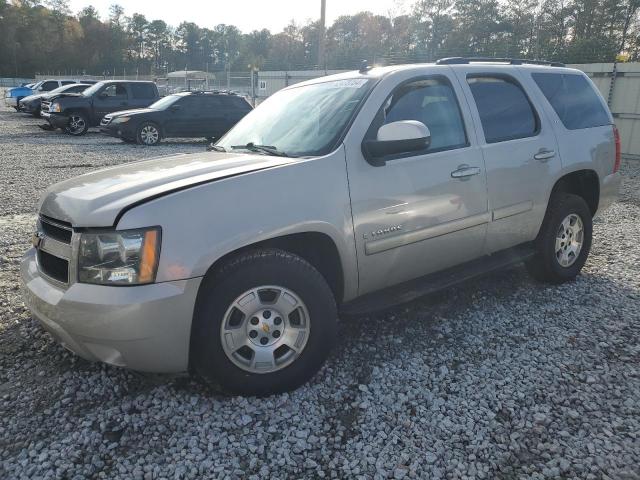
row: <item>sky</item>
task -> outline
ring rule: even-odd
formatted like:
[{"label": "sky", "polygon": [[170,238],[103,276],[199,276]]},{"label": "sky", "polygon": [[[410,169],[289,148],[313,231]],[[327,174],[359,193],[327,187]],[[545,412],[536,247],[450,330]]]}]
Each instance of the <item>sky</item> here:
[{"label": "sky", "polygon": [[[256,29],[268,28],[273,34],[279,32],[293,20],[298,24],[303,24],[310,20],[318,19],[320,15],[320,0],[232,0],[228,1],[212,0],[206,1],[186,0],[71,0],[70,5],[74,14],[88,5],[93,5],[104,19],[108,18],[109,6],[114,3],[120,4],[125,10],[125,14],[142,13],[149,20],[160,19],[175,27],[183,21],[193,22],[202,27],[210,28],[221,23],[234,25],[246,33]],[[339,16],[352,14],[365,10],[384,15],[402,13],[409,0],[327,0],[327,27]]]}]

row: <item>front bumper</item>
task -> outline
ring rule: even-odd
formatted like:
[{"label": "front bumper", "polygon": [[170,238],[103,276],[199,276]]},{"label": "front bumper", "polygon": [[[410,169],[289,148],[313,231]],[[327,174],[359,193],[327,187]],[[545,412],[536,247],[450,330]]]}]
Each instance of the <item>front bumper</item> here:
[{"label": "front bumper", "polygon": [[42,111],[41,116],[47,120],[52,127],[57,128],[64,128],[68,126],[69,122],[69,117],[65,115],[54,113]]},{"label": "front bumper", "polygon": [[100,125],[100,132],[107,135],[118,138],[135,138],[135,132],[129,127],[128,122],[123,124],[116,124],[110,123],[106,125]]},{"label": "front bumper", "polygon": [[9,107],[16,108],[18,105],[18,98],[16,97],[9,97],[5,96],[4,99],[5,105]]},{"label": "front bumper", "polygon": [[70,285],[66,290],[53,285],[40,274],[37,267],[35,249],[31,248],[24,256],[21,266],[22,289],[25,303],[31,312],[61,345],[88,360],[103,362],[140,371],[166,373],[187,371],[189,360],[190,332],[194,307],[201,277],[191,279],[138,286],[105,286],[76,283]]},{"label": "front bumper", "polygon": [[23,102],[19,102],[19,109],[23,112],[32,114],[37,112],[40,111],[40,106],[41,108],[40,102],[31,102],[27,103]]},{"label": "front bumper", "polygon": [[620,186],[621,186],[622,178],[620,171],[606,176],[602,181],[600,188],[600,198],[597,211],[595,216],[599,216],[618,199]]}]

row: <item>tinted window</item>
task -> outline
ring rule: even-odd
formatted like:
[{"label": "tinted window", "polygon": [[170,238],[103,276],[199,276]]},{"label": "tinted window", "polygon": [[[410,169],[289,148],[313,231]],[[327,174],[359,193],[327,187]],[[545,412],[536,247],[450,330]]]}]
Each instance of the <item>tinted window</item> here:
[{"label": "tinted window", "polygon": [[536,134],[538,127],[537,117],[526,95],[520,86],[513,80],[507,77],[499,77],[484,76],[467,78],[469,85],[479,112],[486,142],[491,143],[532,136]]},{"label": "tinted window", "polygon": [[89,87],[86,85],[74,85],[64,90],[67,92],[74,93],[78,93],[82,92]]},{"label": "tinted window", "polygon": [[75,81],[71,81],[67,80],[68,81],[63,80],[61,83],[63,84],[61,85],[69,85],[77,83]]},{"label": "tinted window", "polygon": [[224,97],[224,104],[236,109],[245,110],[250,110],[251,107],[246,100],[240,97],[228,96],[230,97]]},{"label": "tinted window", "polygon": [[132,93],[133,98],[138,99],[152,99],[156,97],[155,90],[154,86],[150,84],[146,83],[134,83],[130,85]]},{"label": "tinted window", "polygon": [[125,97],[127,96],[126,87],[121,84],[112,84],[107,86],[102,90],[101,95],[105,95],[109,97],[123,96]]},{"label": "tinted window", "polygon": [[59,86],[57,81],[47,81],[43,83],[41,87],[41,91],[50,91],[56,88]]},{"label": "tinted window", "polygon": [[442,78],[431,78],[411,82],[401,86],[388,98],[380,113],[382,121],[375,129],[374,136],[380,125],[403,120],[416,120],[421,122],[429,128],[431,135],[431,142],[427,151],[442,150],[465,146],[467,142],[463,121],[454,91],[448,81]]},{"label": "tinted window", "polygon": [[601,102],[600,98],[586,78],[578,74],[534,73],[532,77],[550,103],[564,125],[568,129],[578,129],[606,125],[610,123],[609,117]]},{"label": "tinted window", "polygon": [[205,108],[218,108],[222,106],[222,102],[219,96],[203,95],[202,95],[200,100]]}]

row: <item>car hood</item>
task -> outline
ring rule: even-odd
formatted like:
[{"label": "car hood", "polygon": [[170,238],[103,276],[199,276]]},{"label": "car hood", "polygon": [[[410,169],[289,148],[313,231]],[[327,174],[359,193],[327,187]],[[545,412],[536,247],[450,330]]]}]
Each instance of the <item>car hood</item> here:
[{"label": "car hood", "polygon": [[24,97],[21,101],[25,103],[31,102],[32,101],[41,100],[41,99],[46,97],[46,95],[44,94],[33,94],[35,95],[30,95],[26,97]]},{"label": "car hood", "polygon": [[248,154],[213,152],[204,152],[191,154],[181,154],[140,161],[96,171],[67,180],[52,186],[43,195],[40,205],[40,213],[47,216],[70,223],[75,227],[102,227],[115,226],[122,211],[135,204],[170,193],[200,184],[207,183],[295,162],[296,159],[255,154]]},{"label": "car hood", "polygon": [[30,95],[33,93],[32,89],[25,87],[14,87],[7,89],[5,95],[8,96],[18,96],[19,94]]},{"label": "car hood", "polygon": [[106,117],[113,118],[124,116],[128,116],[138,114],[153,112],[154,110],[146,108],[142,109],[135,109],[119,111],[105,115]]}]

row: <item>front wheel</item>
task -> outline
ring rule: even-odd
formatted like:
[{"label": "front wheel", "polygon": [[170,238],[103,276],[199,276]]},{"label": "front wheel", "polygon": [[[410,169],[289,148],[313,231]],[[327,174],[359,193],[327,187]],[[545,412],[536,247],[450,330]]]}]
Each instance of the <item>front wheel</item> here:
[{"label": "front wheel", "polygon": [[573,279],[579,274],[587,259],[592,241],[592,216],[589,208],[583,198],[572,194],[560,193],[552,196],[539,234],[535,242],[536,254],[532,259],[527,262],[527,267],[532,276],[538,280],[556,284],[562,283]]},{"label": "front wheel", "polygon": [[148,122],[140,125],[137,131],[137,143],[142,145],[153,146],[159,143],[161,138],[159,128],[156,124]]},{"label": "front wheel", "polygon": [[192,367],[203,377],[218,384],[230,392],[251,395],[265,395],[294,389],[312,377],[323,364],[335,341],[337,314],[335,299],[323,276],[311,265],[300,257],[281,250],[270,249],[249,252],[232,259],[216,272],[206,278],[200,288],[192,332]]},{"label": "front wheel", "polygon": [[72,113],[69,118],[69,122],[66,128],[66,132],[74,136],[79,136],[84,135],[87,131],[89,127],[88,121],[84,114],[80,113]]}]

